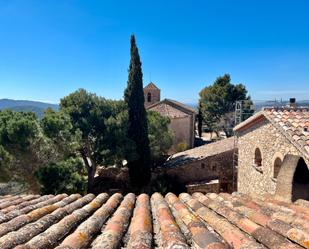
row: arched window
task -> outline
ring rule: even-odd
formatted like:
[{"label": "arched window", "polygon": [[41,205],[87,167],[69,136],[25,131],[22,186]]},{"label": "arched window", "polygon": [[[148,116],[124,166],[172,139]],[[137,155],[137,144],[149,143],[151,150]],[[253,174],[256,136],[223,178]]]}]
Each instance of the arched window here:
[{"label": "arched window", "polygon": [[150,91],[147,95],[147,102],[151,102],[151,96],[152,98]]},{"label": "arched window", "polygon": [[262,156],[261,152],[259,148],[256,148],[255,150],[254,165],[257,167],[261,167],[262,165]]},{"label": "arched window", "polygon": [[281,158],[277,157],[274,162],[274,178],[277,178],[282,164],[282,162]]}]

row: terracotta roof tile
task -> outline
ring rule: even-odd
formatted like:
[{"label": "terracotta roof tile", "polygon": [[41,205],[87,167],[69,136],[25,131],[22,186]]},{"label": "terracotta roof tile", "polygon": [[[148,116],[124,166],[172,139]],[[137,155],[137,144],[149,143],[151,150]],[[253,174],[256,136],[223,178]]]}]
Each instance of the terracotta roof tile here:
[{"label": "terracotta roof tile", "polygon": [[305,156],[305,157],[309,158],[309,145],[307,142],[309,139],[309,131],[308,133],[309,125],[309,108],[295,108],[284,107],[280,108],[265,108],[248,119],[238,125],[233,129],[236,131],[241,130],[260,118],[262,115],[266,118],[288,138]]},{"label": "terracotta roof tile", "polygon": [[151,196],[144,194],[137,196],[131,193],[123,197],[121,194],[115,194],[110,197],[104,193],[96,197],[92,194],[82,196],[75,194],[68,196],[64,194],[55,196],[0,196],[0,216],[2,220],[0,226],[0,248],[32,249],[59,248],[73,249],[77,248],[132,249],[172,248],[185,249],[193,248],[204,249],[236,248],[241,249],[256,249],[261,248],[286,249],[309,248],[309,202],[302,199],[292,204],[274,200],[268,197],[258,199],[237,193],[229,194],[225,193],[204,195],[200,193],[175,195],[170,193],[164,197],[157,192]]},{"label": "terracotta roof tile", "polygon": [[158,89],[159,91],[159,88],[152,82],[151,82],[145,86],[144,89]]},{"label": "terracotta roof tile", "polygon": [[171,167],[180,166],[189,162],[201,160],[205,158],[236,149],[235,148],[234,141],[234,137],[230,137],[216,142],[214,142],[204,145],[191,149],[187,150],[174,154],[168,158],[168,160],[164,163],[164,167]]},{"label": "terracotta roof tile", "polygon": [[161,115],[167,116],[172,118],[183,117],[187,117],[185,116],[196,114],[196,110],[193,108],[177,101],[169,99],[164,99],[151,105],[147,107],[148,110],[152,110],[161,113]]}]

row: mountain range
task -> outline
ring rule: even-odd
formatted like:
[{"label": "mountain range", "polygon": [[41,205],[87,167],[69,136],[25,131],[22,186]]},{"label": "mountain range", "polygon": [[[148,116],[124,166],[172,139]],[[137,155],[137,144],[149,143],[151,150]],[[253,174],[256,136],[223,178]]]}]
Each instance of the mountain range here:
[{"label": "mountain range", "polygon": [[57,104],[53,104],[37,101],[22,100],[4,99],[0,99],[0,110],[9,109],[16,111],[30,112],[28,111],[30,111],[35,113],[38,118],[40,118],[43,116],[44,112],[47,108],[51,108],[54,110],[58,110],[59,106]]},{"label": "mountain range", "polygon": [[[54,104],[37,101],[22,100],[4,99],[0,99],[0,110],[6,109],[10,109],[15,111],[19,111],[28,112],[30,111],[35,113],[38,118],[39,118],[43,117],[44,111],[48,108],[53,108],[51,109],[56,110],[60,109],[58,104]],[[254,102],[254,107],[255,111],[258,111],[262,109],[262,107],[281,106],[286,106],[288,103],[288,101],[260,101],[258,102]],[[301,100],[296,102],[300,106],[304,106],[309,107],[309,100]],[[186,104],[196,109],[198,105],[193,103],[189,103],[191,104]]]}]

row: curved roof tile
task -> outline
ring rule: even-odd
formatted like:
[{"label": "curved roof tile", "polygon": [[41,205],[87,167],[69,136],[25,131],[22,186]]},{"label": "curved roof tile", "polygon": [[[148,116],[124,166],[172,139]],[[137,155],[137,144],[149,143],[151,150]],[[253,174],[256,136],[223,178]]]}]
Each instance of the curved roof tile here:
[{"label": "curved roof tile", "polygon": [[[115,194],[110,197],[104,193],[95,197],[92,193],[83,197],[77,194],[67,195],[48,196],[50,203],[46,199],[46,195],[32,200],[33,196],[12,196],[0,197],[0,205],[7,210],[7,201],[13,199],[11,206],[16,206],[18,210],[8,211],[5,215],[9,218],[11,213],[15,214],[8,221],[1,224],[0,248],[32,249],[59,248],[73,249],[78,248],[98,248],[113,249],[122,248],[126,249],[133,248],[171,248],[188,249],[193,247],[201,249],[220,248],[256,249],[261,248],[284,249],[309,248],[309,202],[302,200],[292,203],[277,201],[270,198],[257,199],[238,193],[229,194],[225,193],[204,195],[196,192],[192,195],[184,193],[178,197],[170,192],[165,197],[158,193],[154,193],[151,197],[145,194],[137,196],[131,193],[124,197],[120,194]],[[23,200],[17,207],[14,200]],[[32,207],[27,210],[23,209],[28,206]],[[35,199],[38,203],[32,204]],[[25,210],[16,215],[18,211]]]}]

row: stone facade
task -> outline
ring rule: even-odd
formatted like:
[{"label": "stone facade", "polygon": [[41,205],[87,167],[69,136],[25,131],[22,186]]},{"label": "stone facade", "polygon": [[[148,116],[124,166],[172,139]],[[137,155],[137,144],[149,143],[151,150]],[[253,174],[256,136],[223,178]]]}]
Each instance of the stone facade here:
[{"label": "stone facade", "polygon": [[[277,184],[277,176],[280,171],[280,162],[283,162],[286,155],[294,155],[302,157],[303,155],[295,145],[284,136],[280,130],[276,127],[266,118],[261,119],[245,129],[237,131],[238,143],[237,142],[238,152],[238,192],[259,196],[267,194],[275,195]],[[261,159],[256,160],[258,153],[259,150],[260,152]],[[309,164],[308,157],[305,160],[308,166]]]},{"label": "stone facade", "polygon": [[210,193],[219,193],[220,191],[220,185],[219,180],[211,180],[211,181],[203,183],[194,184],[190,184],[186,185],[187,192],[190,194],[196,193],[197,192],[205,194]]},{"label": "stone facade", "polygon": [[[191,192],[195,189],[205,193],[208,192],[232,192],[236,190],[237,173],[233,167],[233,158],[235,149],[234,146],[234,137],[205,145],[173,155],[163,166],[167,174],[178,179],[182,184],[190,186]],[[209,182],[213,181],[218,179],[218,184],[209,184]],[[232,183],[234,178],[234,184]]]},{"label": "stone facade", "polygon": [[172,147],[171,152],[176,152],[179,144],[185,144],[189,148],[194,148],[195,132],[195,110],[176,101],[168,99],[165,99],[161,101],[147,107],[147,111],[148,110],[159,112],[162,116],[170,118],[170,122],[169,127],[174,135],[174,142]]},{"label": "stone facade", "polygon": [[144,103],[146,108],[151,105],[160,101],[160,89],[156,87],[154,83],[150,82],[144,89],[144,95],[145,103]]},{"label": "stone facade", "polygon": [[172,131],[174,135],[173,146],[173,151],[177,151],[177,146],[182,143],[186,144],[188,149],[189,148],[193,148],[195,135],[194,134],[194,117],[189,115],[186,115],[188,116],[171,118],[169,126],[170,130]]},{"label": "stone facade", "polygon": [[[217,192],[216,189],[220,192],[233,192],[233,163],[232,165],[233,157],[233,150],[223,153],[202,159],[197,161],[189,162],[178,167],[174,167],[166,169],[166,173],[171,176],[176,178],[182,183],[186,185],[194,184],[196,189],[197,188],[203,192],[207,192],[209,187],[204,183],[213,180],[219,180],[219,187],[211,188],[208,192]],[[235,181],[237,173],[235,172]]]}]

